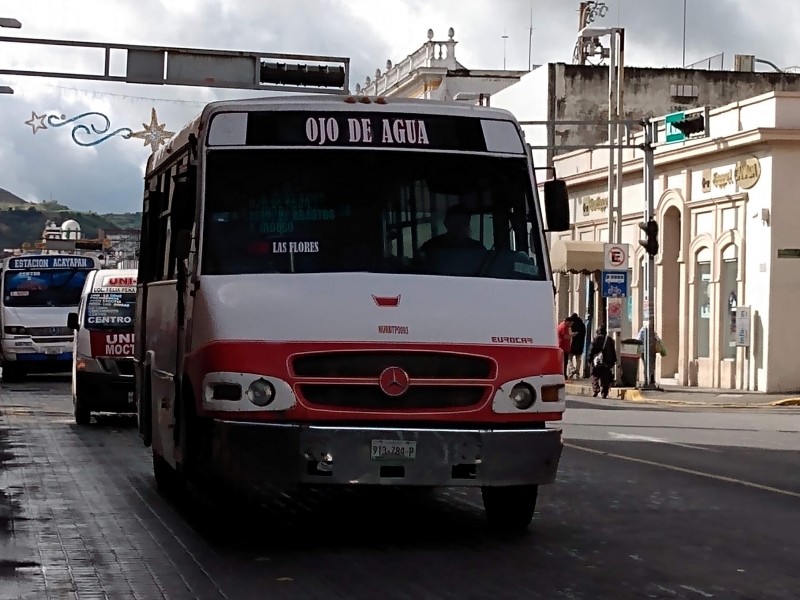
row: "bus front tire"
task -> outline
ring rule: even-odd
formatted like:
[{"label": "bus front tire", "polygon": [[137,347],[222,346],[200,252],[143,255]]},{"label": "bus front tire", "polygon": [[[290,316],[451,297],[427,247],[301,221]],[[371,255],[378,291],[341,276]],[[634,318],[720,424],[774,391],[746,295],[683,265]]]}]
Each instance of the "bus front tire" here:
[{"label": "bus front tire", "polygon": [[519,485],[518,486],[482,487],[482,495],[485,512],[490,525],[495,530],[506,532],[522,532],[527,529],[531,522],[535,511],[538,494],[538,485]]},{"label": "bus front tire", "polygon": [[2,366],[2,380],[6,383],[14,383],[22,381],[25,376],[24,370],[16,364],[10,363],[4,363]]},{"label": "bus front tire", "polygon": [[161,456],[153,451],[153,467],[154,477],[159,491],[169,497],[177,497],[185,488],[185,477],[175,469]]}]

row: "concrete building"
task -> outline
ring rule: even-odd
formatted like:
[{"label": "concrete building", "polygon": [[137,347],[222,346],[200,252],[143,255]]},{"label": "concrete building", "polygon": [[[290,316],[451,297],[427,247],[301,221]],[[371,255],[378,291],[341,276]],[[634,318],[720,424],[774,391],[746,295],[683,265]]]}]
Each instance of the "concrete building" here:
[{"label": "concrete building", "polygon": [[363,84],[356,84],[356,93],[372,97],[377,96],[413,98],[453,101],[465,101],[479,104],[488,105],[492,96],[507,87],[518,82],[528,71],[494,70],[472,70],[467,68],[456,59],[455,48],[458,42],[454,40],[454,31],[451,27],[448,32],[448,39],[443,41],[434,41],[434,32],[429,29],[427,35],[428,41],[396,64],[387,59],[385,73],[378,68],[375,73],[375,79],[368,77]]},{"label": "concrete building", "polygon": [[[646,306],[643,287],[644,250],[640,245],[644,197],[641,150],[624,152],[622,241],[629,244],[632,252],[629,275],[632,284],[624,317],[623,338],[638,332],[648,308],[655,310],[655,326],[665,343],[668,355],[658,359],[658,380],[682,385],[775,392],[800,391],[800,375],[794,349],[797,328],[794,310],[800,300],[800,212],[795,199],[800,161],[800,93],[773,92],[711,110],[709,137],[660,147],[656,152],[656,219],[660,225],[660,250],[657,256],[655,306]],[[602,242],[607,240],[607,149],[570,152],[554,159],[559,175],[567,180],[573,202],[574,231],[560,235],[553,243],[553,266],[562,273],[557,281],[559,314],[586,311],[587,273],[596,278],[603,265]],[[741,307],[750,307],[750,334],[747,346],[737,345],[736,312]]]},{"label": "concrete building", "polygon": [[[673,68],[646,68],[626,66],[624,72],[623,118],[636,120],[646,117],[654,117],[704,106],[714,108],[772,91],[800,91],[800,75],[788,73],[741,71],[719,71]],[[608,120],[608,66],[549,63],[524,75],[518,83],[496,93],[492,99],[492,106],[508,109],[521,121],[570,120],[603,121]],[[563,125],[550,128],[530,125],[523,126],[528,144],[536,146],[548,146],[553,149],[534,151],[534,159],[538,165],[550,165],[554,156],[567,151],[557,147],[568,145],[594,145],[607,142],[608,132],[607,125]],[[737,61],[737,65],[745,65],[747,61]]]}]

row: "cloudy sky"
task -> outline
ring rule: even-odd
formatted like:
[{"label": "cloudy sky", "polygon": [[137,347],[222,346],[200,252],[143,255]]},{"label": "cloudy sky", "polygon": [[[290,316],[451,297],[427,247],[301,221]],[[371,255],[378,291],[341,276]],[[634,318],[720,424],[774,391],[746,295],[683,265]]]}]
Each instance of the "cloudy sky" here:
[{"label": "cloudy sky", "polygon": [[[458,60],[470,69],[502,68],[504,55],[503,34],[507,35],[506,68],[527,69],[530,15],[533,11],[532,63],[571,62],[580,0],[306,0],[0,0],[0,16],[21,20],[23,29],[0,29],[4,36],[216,49],[334,55],[351,57],[351,88],[390,59],[396,63],[421,45],[429,27],[443,40],[449,27],[455,28]],[[177,131],[210,100],[246,96],[245,92],[107,83],[79,80],[0,75],[0,85],[13,87],[15,94],[0,96],[0,186],[30,201],[53,199],[77,209],[104,212],[139,211],[144,164],[150,151],[141,140],[115,137],[90,148],[73,143],[68,127],[33,130],[26,122],[34,113],[71,117],[93,110],[108,115],[112,130],[124,126],[138,131],[149,120],[152,107],[168,130]],[[724,68],[731,68],[734,53],[753,54],[786,68],[800,65],[796,22],[800,21],[800,2],[792,0],[687,0],[686,63],[724,53]],[[606,0],[608,11],[595,25],[626,27],[626,64],[641,66],[680,66],[683,52],[683,0]],[[0,68],[38,70],[102,70],[102,55],[0,42]]]}]

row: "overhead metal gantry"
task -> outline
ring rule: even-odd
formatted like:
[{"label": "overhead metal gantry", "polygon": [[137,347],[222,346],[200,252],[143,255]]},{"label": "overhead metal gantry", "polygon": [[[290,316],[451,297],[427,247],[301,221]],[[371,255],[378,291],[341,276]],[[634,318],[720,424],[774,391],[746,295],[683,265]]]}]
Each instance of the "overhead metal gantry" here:
[{"label": "overhead metal gantry", "polygon": [[[122,82],[132,84],[167,85],[253,90],[349,94],[349,58],[330,56],[182,48],[176,47],[131,45],[110,43],[0,36],[0,56],[9,54],[5,47],[11,44],[35,45],[48,47],[97,50],[98,68],[77,72],[0,68],[0,74],[9,75]],[[112,73],[112,58],[124,64],[124,73]]]}]

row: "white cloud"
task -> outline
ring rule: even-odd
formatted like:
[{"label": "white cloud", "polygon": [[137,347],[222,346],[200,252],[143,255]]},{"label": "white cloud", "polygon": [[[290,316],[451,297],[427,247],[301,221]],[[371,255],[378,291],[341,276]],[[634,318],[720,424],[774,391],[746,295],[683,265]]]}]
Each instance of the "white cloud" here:
[{"label": "white cloud", "polygon": [[[531,0],[299,0],[80,0],[5,0],[0,7],[0,15],[20,19],[23,30],[1,30],[0,34],[25,37],[225,49],[349,56],[352,62],[351,87],[384,66],[387,59],[397,62],[423,44],[428,28],[433,28],[437,40],[446,38],[448,27],[455,28],[458,59],[469,68],[502,68],[504,31],[507,37],[506,65],[511,69],[527,68]],[[43,129],[34,135],[24,122],[34,112],[70,116],[96,110],[109,116],[112,131],[119,127],[140,128],[154,106],[162,123],[175,132],[200,111],[203,103],[219,98],[245,97],[252,94],[240,91],[132,85],[77,80],[0,76],[0,85],[10,85],[16,90],[15,96],[0,96],[0,186],[28,199],[54,198],[80,210],[139,210],[144,165],[150,150],[140,142],[116,137],[89,149],[73,144],[68,127]],[[689,62],[724,51],[728,69],[736,52],[753,54],[785,66],[800,64],[791,24],[800,19],[800,6],[781,0],[761,0],[756,11],[749,0],[689,0],[686,51]],[[597,25],[626,27],[626,63],[646,66],[679,66],[682,49],[682,0],[607,0],[610,11]],[[532,62],[570,62],[575,40],[578,0],[533,0]],[[72,69],[102,66],[102,57],[26,45],[13,47],[0,43],[0,66],[7,68]]]}]

